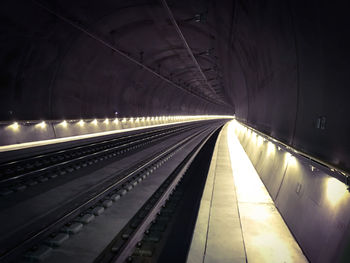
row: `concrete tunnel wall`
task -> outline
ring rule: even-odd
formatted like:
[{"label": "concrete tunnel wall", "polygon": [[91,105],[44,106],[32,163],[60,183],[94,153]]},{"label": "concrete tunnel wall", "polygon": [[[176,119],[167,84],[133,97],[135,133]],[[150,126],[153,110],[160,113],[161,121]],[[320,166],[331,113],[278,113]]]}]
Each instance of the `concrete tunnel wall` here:
[{"label": "concrete tunnel wall", "polygon": [[[349,171],[350,165],[350,141],[349,136],[350,124],[348,120],[349,110],[349,76],[350,69],[349,58],[349,36],[348,31],[349,25],[347,9],[345,1],[335,1],[331,3],[320,1],[238,1],[235,22],[234,37],[231,44],[235,59],[232,63],[232,68],[235,75],[232,79],[235,87],[242,87],[235,104],[237,118],[251,126],[298,149]],[[326,122],[322,128],[322,121]]]},{"label": "concrete tunnel wall", "polygon": [[[5,38],[1,45],[1,120],[65,119],[114,117],[116,111],[119,117],[130,116],[151,116],[218,113],[227,113],[228,111],[202,100],[168,84],[160,79],[146,72],[92,38],[62,21],[30,1],[8,1],[6,13],[2,14],[3,22],[2,26],[3,30],[2,34]],[[109,39],[111,30],[130,20],[136,19],[129,14],[136,10],[129,10],[121,19],[119,10],[107,15],[102,11],[96,11],[95,17],[84,18],[90,23],[94,23],[93,30],[97,34],[106,33]],[[131,31],[127,34],[134,35],[134,39],[126,39],[126,48],[132,48],[133,42],[141,43],[138,32]],[[146,40],[142,44],[147,46]]]},{"label": "concrete tunnel wall", "polygon": [[[203,100],[171,85],[141,69],[95,40],[40,7],[34,1],[14,0],[4,0],[0,12],[0,121],[29,120],[112,118],[118,111],[118,117],[199,114],[235,114],[237,119],[296,148],[344,170],[350,171],[349,106],[350,66],[348,9],[346,1],[277,1],[271,0],[167,1],[177,19],[187,18],[196,14],[202,5],[207,7],[207,23],[179,23],[191,48],[196,52],[201,52],[209,47],[214,49],[218,68],[223,76],[221,94],[231,107],[223,107]],[[309,164],[297,161],[295,165],[290,165],[283,151],[278,151],[272,156],[266,143],[258,147],[247,135],[239,134],[239,139],[260,175],[285,220],[311,262],[331,262],[341,259],[349,241],[349,196],[343,197],[336,206],[329,203],[327,195],[327,185],[330,178],[327,173],[310,170]],[[181,42],[169,23],[165,23],[164,13],[158,1],[85,1],[52,0],[44,2],[102,38],[136,56],[142,50],[145,55],[145,63],[154,68],[162,61],[162,68],[158,71],[169,73],[175,68],[182,69],[183,57],[179,56],[172,57],[170,50],[181,48]],[[202,68],[211,67],[210,59],[198,58]],[[189,81],[193,74],[186,74]]]},{"label": "concrete tunnel wall", "polygon": [[[214,50],[213,58],[197,57],[201,67],[206,68],[214,63],[222,75],[223,86],[220,92],[230,106],[224,107],[208,102],[170,85],[120,56],[105,46],[43,9],[34,1],[6,0],[1,11],[0,74],[0,119],[5,121],[20,120],[99,118],[112,117],[118,112],[118,117],[199,114],[236,114],[237,119],[296,148],[345,170],[350,170],[349,107],[349,52],[348,15],[345,1],[333,1],[329,3],[317,1],[252,1],[241,0],[203,1],[167,1],[178,21],[193,16],[206,8],[207,20],[202,23],[178,23],[193,52],[201,52],[209,47]],[[135,58],[143,51],[145,63],[156,69],[161,60],[162,67],[156,70],[169,74],[174,69],[186,69],[185,56],[171,53],[183,46],[158,1],[115,1],[103,0],[98,2],[51,0],[44,2],[53,9],[112,44],[127,51]],[[195,76],[192,70],[185,76],[189,82]]]},{"label": "concrete tunnel wall", "polygon": [[266,187],[277,208],[308,259],[312,262],[320,263],[333,262],[348,262],[349,258],[350,204],[350,194],[343,183],[332,177],[325,171],[309,160],[301,159],[296,155],[294,156],[282,149],[275,146],[273,142],[264,141],[262,137],[258,136],[253,132],[245,130],[242,126],[237,125],[235,131],[236,135]]}]

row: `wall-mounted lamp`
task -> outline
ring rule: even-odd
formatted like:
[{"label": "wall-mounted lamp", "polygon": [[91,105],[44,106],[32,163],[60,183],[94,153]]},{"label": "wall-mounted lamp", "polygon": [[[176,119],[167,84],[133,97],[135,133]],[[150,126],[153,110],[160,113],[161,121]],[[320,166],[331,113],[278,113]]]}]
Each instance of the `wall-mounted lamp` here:
[{"label": "wall-mounted lamp", "polygon": [[68,121],[64,120],[59,124],[63,127],[66,128],[67,126],[67,122]]},{"label": "wall-mounted lamp", "polygon": [[38,125],[43,129],[46,127],[46,123],[43,121]]},{"label": "wall-mounted lamp", "polygon": [[17,131],[19,128],[19,124],[16,122],[15,122],[11,125],[9,125],[9,129],[10,128],[15,131]]},{"label": "wall-mounted lamp", "polygon": [[84,122],[85,121],[81,120],[77,123],[81,126],[79,127],[83,127],[84,126]]}]

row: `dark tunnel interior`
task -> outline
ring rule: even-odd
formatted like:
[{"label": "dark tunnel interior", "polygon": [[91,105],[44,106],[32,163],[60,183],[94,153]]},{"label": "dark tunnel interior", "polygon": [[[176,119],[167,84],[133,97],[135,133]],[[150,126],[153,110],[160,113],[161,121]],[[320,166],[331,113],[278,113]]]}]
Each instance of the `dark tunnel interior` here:
[{"label": "dark tunnel interior", "polygon": [[219,0],[156,1],[150,0],[99,1],[35,0],[6,0],[1,2],[0,45],[0,119],[4,121],[25,120],[52,120],[70,118],[101,118],[119,116],[222,114],[235,115],[238,120],[295,148],[345,170],[350,170],[349,109],[349,15],[346,1],[325,1]]}]

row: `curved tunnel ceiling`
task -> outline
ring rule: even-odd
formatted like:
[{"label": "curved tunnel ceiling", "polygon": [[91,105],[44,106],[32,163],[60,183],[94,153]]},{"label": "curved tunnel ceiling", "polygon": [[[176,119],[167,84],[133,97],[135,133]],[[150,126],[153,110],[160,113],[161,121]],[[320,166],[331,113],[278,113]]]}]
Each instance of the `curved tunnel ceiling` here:
[{"label": "curved tunnel ceiling", "polygon": [[350,170],[350,148],[348,112],[349,90],[349,24],[346,3],[334,1],[331,5],[318,1],[260,1],[170,0],[166,1],[122,0],[81,1],[55,0],[39,1],[7,0],[2,3],[0,28],[1,36],[0,66],[1,70],[1,120],[28,119],[48,119],[113,117],[116,111],[120,117],[131,116],[202,114],[235,114],[238,119],[253,127],[303,151],[344,169]]}]

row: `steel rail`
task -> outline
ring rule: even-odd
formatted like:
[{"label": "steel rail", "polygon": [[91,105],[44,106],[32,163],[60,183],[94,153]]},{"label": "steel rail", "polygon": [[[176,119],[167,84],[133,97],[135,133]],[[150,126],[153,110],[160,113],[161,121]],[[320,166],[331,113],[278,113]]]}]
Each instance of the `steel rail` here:
[{"label": "steel rail", "polygon": [[125,262],[132,252],[136,245],[141,239],[149,225],[153,221],[157,214],[165,203],[168,198],[173,190],[179,182],[199,152],[205,144],[218,128],[216,128],[207,136],[201,142],[189,155],[190,155],[188,159],[182,166],[176,176],[170,184],[168,188],[162,193],[160,198],[159,198],[154,206],[153,206],[137,228],[131,235],[126,242],[119,251],[113,258],[110,262],[117,263],[121,263]]},{"label": "steel rail", "polygon": [[174,129],[169,130],[165,130],[159,131],[162,133],[157,133],[153,135],[135,141],[129,142],[106,149],[101,150],[96,152],[75,158],[65,161],[32,171],[22,174],[8,178],[0,180],[0,185],[24,178],[36,175],[39,175],[44,172],[52,170],[62,168],[60,167],[71,165],[76,163],[82,161],[92,158],[97,157],[104,154],[121,149],[127,148],[128,146],[142,143],[144,141],[149,141],[155,138],[163,138],[168,135],[181,131],[191,128],[193,126],[187,127],[180,127],[174,131]]},{"label": "steel rail", "polygon": [[[151,165],[177,149],[193,140],[198,134],[205,132],[208,128],[201,128],[200,130],[188,137],[174,144],[168,148],[157,153],[150,158],[145,161],[147,162],[142,161],[130,169],[133,170],[128,172],[121,178],[115,180],[115,178],[121,175],[121,173],[113,174],[103,182],[94,188],[79,194],[74,200],[70,200],[70,203],[74,204],[74,208],[72,208],[65,214],[36,232],[19,244],[9,249],[0,256],[0,262],[8,262],[12,260],[27,249],[40,240],[45,236],[67,222],[72,218],[88,208],[92,206],[105,197],[109,193],[116,189],[125,183],[131,178]],[[55,212],[58,208],[46,212],[46,215],[42,215],[40,219],[47,215]],[[83,202],[77,203],[77,198],[84,199],[85,196],[85,200]],[[93,191],[93,197],[88,195]],[[103,189],[97,190],[94,189],[99,187]],[[107,184],[109,186],[103,186]],[[69,205],[68,203],[63,205]]]},{"label": "steel rail", "polygon": [[65,149],[47,153],[24,158],[18,160],[8,161],[5,162],[0,164],[0,169],[5,169],[7,165],[8,166],[12,166],[19,165],[22,163],[25,163],[31,161],[35,161],[39,159],[44,158],[52,157],[56,155],[63,154],[75,151],[78,151],[85,148],[97,146],[105,144],[115,143],[119,141],[131,139],[135,137],[158,132],[163,130],[165,129],[156,129],[158,130],[148,131],[143,133],[139,133],[131,135],[122,136],[117,138],[107,139],[103,139],[102,141],[90,143]]},{"label": "steel rail", "polygon": [[[122,133],[120,137],[114,138],[117,134],[101,136],[101,140],[98,141],[98,137],[93,140],[95,141],[85,143],[84,141],[81,141],[78,146],[74,146],[70,148],[66,147],[65,149],[54,150],[50,152],[46,153],[40,153],[36,155],[17,159],[18,160],[8,160],[4,162],[0,163],[0,169],[6,169],[6,166],[13,166],[20,165],[27,162],[31,161],[35,161],[41,158],[45,158],[52,157],[59,154],[63,154],[71,152],[80,150],[85,148],[97,146],[105,144],[116,143],[119,141],[134,139],[137,137],[141,137],[150,134],[155,134],[155,133],[167,130],[180,128],[193,123],[175,123],[169,126],[161,127],[133,134],[127,135],[123,135]],[[92,138],[87,138],[90,139]]]}]

